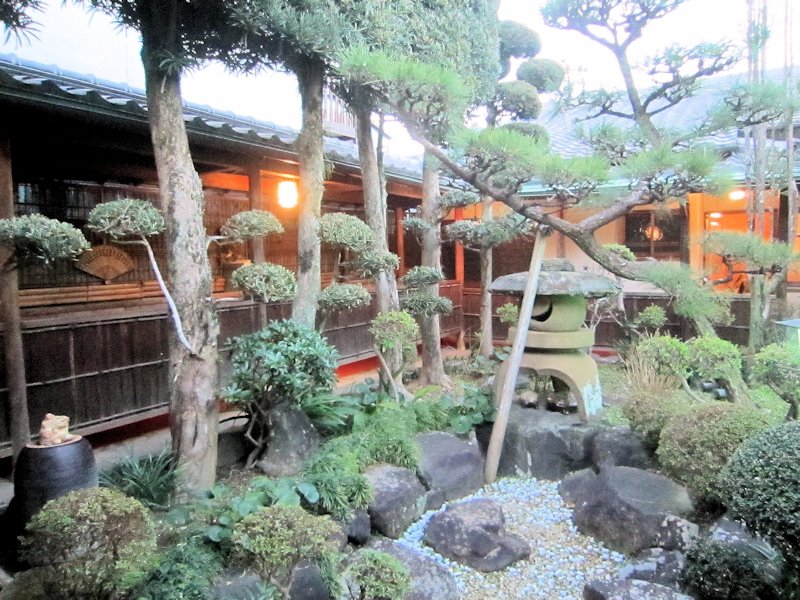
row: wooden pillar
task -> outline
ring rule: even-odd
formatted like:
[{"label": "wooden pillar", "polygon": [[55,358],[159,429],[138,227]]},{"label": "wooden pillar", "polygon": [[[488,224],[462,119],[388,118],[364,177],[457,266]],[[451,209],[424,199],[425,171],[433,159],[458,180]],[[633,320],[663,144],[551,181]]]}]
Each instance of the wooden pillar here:
[{"label": "wooden pillar", "polygon": [[704,270],[704,265],[703,240],[705,224],[704,220],[705,214],[704,208],[705,194],[690,194],[688,199],[689,205],[689,264],[693,272],[697,275],[702,275]]},{"label": "wooden pillar", "polygon": [[[252,164],[248,170],[249,188],[248,192],[251,210],[260,210],[264,209],[264,205],[262,195],[262,190],[261,171],[259,166]],[[265,262],[265,251],[264,246],[265,242],[264,238],[257,238],[252,241],[252,255],[254,263],[261,263]]]},{"label": "wooden pillar", "polygon": [[[456,241],[455,248],[455,278],[461,285],[463,293],[464,279],[464,248],[462,243]],[[463,219],[464,208],[456,208],[454,211],[454,218],[456,222]]]},{"label": "wooden pillar", "polygon": [[[8,399],[8,420],[10,427],[13,456],[14,460],[30,438],[30,424],[28,410],[25,368],[18,294],[18,274],[16,269],[9,270],[13,259],[12,251],[0,247],[0,302],[2,306],[3,338]],[[5,130],[0,130],[0,219],[14,218],[14,194],[10,139]]]},{"label": "wooden pillar", "polygon": [[406,272],[406,269],[404,235],[405,229],[404,231],[403,223],[405,215],[405,211],[399,207],[395,211],[395,225],[396,247],[397,254],[399,257],[399,273],[402,277]]}]

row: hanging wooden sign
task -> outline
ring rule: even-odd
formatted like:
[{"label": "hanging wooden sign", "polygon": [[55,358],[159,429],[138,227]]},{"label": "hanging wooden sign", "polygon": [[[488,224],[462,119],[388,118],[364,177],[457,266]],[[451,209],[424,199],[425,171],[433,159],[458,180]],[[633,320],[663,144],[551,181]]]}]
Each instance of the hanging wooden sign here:
[{"label": "hanging wooden sign", "polygon": [[108,282],[134,269],[136,264],[129,255],[118,247],[109,245],[96,246],[82,254],[75,264],[76,268],[91,275]]}]

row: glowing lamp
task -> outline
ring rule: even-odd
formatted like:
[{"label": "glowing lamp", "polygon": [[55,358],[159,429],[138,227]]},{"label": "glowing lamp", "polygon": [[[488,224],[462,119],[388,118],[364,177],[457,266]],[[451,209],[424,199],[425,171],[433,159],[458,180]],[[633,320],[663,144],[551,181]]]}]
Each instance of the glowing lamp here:
[{"label": "glowing lamp", "polygon": [[743,190],[732,190],[728,195],[729,200],[738,201],[745,199],[747,193]]},{"label": "glowing lamp", "polygon": [[663,230],[659,227],[654,225],[650,225],[644,230],[644,234],[647,239],[653,241],[660,241],[664,235]]},{"label": "glowing lamp", "polygon": [[278,205],[284,208],[294,208],[298,202],[298,192],[296,183],[293,181],[281,181],[278,185]]},{"label": "glowing lamp", "polygon": [[708,214],[708,216],[715,219],[720,218],[723,216],[722,213],[718,212],[713,212]]}]

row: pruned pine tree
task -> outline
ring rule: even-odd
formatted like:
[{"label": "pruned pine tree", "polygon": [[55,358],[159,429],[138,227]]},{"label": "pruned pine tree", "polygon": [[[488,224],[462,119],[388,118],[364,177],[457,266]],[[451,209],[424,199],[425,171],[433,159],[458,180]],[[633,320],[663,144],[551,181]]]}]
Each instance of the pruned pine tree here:
[{"label": "pruned pine tree", "polygon": [[[592,155],[567,159],[548,152],[543,146],[514,131],[491,127],[481,131],[458,131],[459,96],[440,83],[445,74],[433,80],[432,76],[396,64],[387,71],[384,56],[361,60],[358,65],[343,60],[342,69],[372,84],[416,139],[451,172],[474,187],[480,193],[497,199],[537,224],[560,232],[606,269],[626,279],[654,281],[652,274],[654,263],[636,263],[604,247],[595,237],[595,231],[639,206],[662,206],[695,191],[713,191],[722,185],[716,168],[720,157],[702,144],[701,136],[719,128],[728,127],[739,114],[731,110],[725,120],[716,113],[688,132],[661,131],[653,120],[656,115],[673,107],[695,92],[702,78],[721,72],[738,60],[738,49],[727,43],[705,43],[689,48],[670,47],[648,61],[648,71],[654,78],[654,85],[643,93],[636,87],[630,50],[651,20],[661,18],[681,4],[684,0],[602,0],[590,3],[574,0],[552,0],[542,9],[547,25],[578,31],[612,53],[626,84],[621,93],[601,90],[565,94],[563,107],[581,106],[585,118],[610,117],[630,121],[631,135],[621,135],[621,127],[605,124],[587,136],[595,151]],[[538,204],[523,201],[517,194],[523,183],[535,177],[551,189],[549,205],[571,206],[583,204],[610,176],[628,178],[627,192],[598,207],[580,222],[570,222]],[[715,333],[709,316],[725,318],[723,311],[709,310],[683,314],[701,335]],[[671,294],[694,294],[699,282],[675,271],[668,278]],[[432,98],[442,110],[433,130],[427,119]],[[441,148],[442,131],[449,140],[457,140],[458,155]],[[748,398],[744,383],[738,375],[732,384],[741,400]],[[682,303],[679,296],[673,297],[676,310],[693,303]]]},{"label": "pruned pine tree", "polygon": [[31,13],[41,9],[44,4],[42,0],[0,0],[0,23],[6,31],[6,36],[7,40],[12,34],[19,39],[31,33],[35,28],[36,24]]}]

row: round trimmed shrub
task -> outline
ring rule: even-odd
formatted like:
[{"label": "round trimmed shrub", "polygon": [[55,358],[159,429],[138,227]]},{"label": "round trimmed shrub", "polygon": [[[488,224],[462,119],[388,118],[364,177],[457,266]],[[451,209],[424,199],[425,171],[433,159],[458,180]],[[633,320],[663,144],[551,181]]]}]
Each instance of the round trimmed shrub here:
[{"label": "round trimmed shrub", "polygon": [[357,217],[341,212],[323,214],[319,220],[319,237],[322,242],[339,248],[352,250],[356,252],[361,252],[371,247],[373,242],[373,232],[366,223]]},{"label": "round trimmed shrub", "polygon": [[234,271],[231,277],[231,281],[234,287],[240,289],[247,295],[258,301],[267,303],[289,301],[297,295],[297,285],[294,273],[284,266],[271,263],[256,263],[241,266]]},{"label": "round trimmed shrub", "polygon": [[107,598],[120,596],[146,579],[155,567],[156,539],[154,523],[150,513],[141,502],[112,489],[93,488],[76,491],[47,503],[28,523],[20,548],[20,558],[33,567],[38,581],[50,598],[60,599],[85,598]]},{"label": "round trimmed shrub", "polygon": [[700,499],[707,502],[718,502],[716,481],[720,470],[744,440],[769,427],[769,420],[754,408],[722,402],[713,402],[691,408],[688,412],[674,416],[669,420],[661,432],[657,454],[661,466],[667,475],[683,483]]},{"label": "round trimmed shrub", "polygon": [[630,424],[631,429],[642,437],[647,447],[654,451],[658,446],[662,429],[671,418],[686,411],[688,407],[685,401],[675,394],[663,395],[644,393],[639,393],[628,400],[622,407],[623,414]]},{"label": "round trimmed shrub", "polygon": [[396,600],[405,597],[411,588],[410,579],[410,573],[407,567],[395,557],[385,552],[371,549],[367,549],[360,552],[354,562],[350,564],[345,572],[344,577],[352,597],[361,600]]},{"label": "round trimmed shrub", "polygon": [[40,214],[32,214],[8,219],[0,219],[0,245],[4,246],[13,251],[15,260],[19,263],[41,262],[48,265],[60,259],[71,259],[75,258],[85,251],[90,249],[90,245],[81,231],[77,229],[71,224],[48,218]]},{"label": "round trimmed shrub", "polygon": [[742,371],[742,359],[740,349],[730,342],[714,336],[704,336],[690,340],[687,344],[691,362],[692,373],[703,380],[727,379],[731,374]]},{"label": "round trimmed shrub", "polygon": [[772,600],[778,597],[778,591],[765,575],[766,557],[760,560],[731,544],[709,540],[701,540],[691,546],[686,553],[686,562],[682,575],[682,582],[698,600]]},{"label": "round trimmed shrub", "polygon": [[564,80],[566,74],[563,66],[557,62],[551,59],[541,58],[533,58],[522,63],[517,70],[517,78],[532,85],[541,93],[554,92],[560,87]]},{"label": "round trimmed shrub", "polygon": [[786,561],[797,571],[800,567],[800,422],[792,422],[765,430],[744,442],[734,454],[727,465],[722,471],[719,480],[720,497],[731,513],[743,520],[752,531],[766,538],[783,553]]},{"label": "round trimmed shrub", "polygon": [[163,216],[159,210],[148,201],[128,198],[101,203],[93,208],[88,215],[87,227],[91,230],[118,239],[133,236],[149,237],[161,233],[166,227]]},{"label": "round trimmed shrub", "polygon": [[319,297],[318,302],[320,310],[328,312],[333,312],[353,309],[369,305],[371,301],[371,296],[368,290],[363,286],[359,284],[333,283],[322,291]]},{"label": "round trimmed shrub", "polygon": [[266,580],[284,586],[288,583],[293,568],[302,559],[307,559],[318,563],[325,560],[335,551],[334,542],[328,540],[340,529],[329,517],[313,515],[300,507],[274,505],[247,516],[238,523],[231,538],[231,557],[241,565],[253,569]]},{"label": "round trimmed shrub", "polygon": [[222,235],[233,241],[239,242],[257,237],[265,236],[284,232],[284,228],[278,219],[272,213],[262,210],[249,210],[234,214],[226,221],[220,229]]}]

